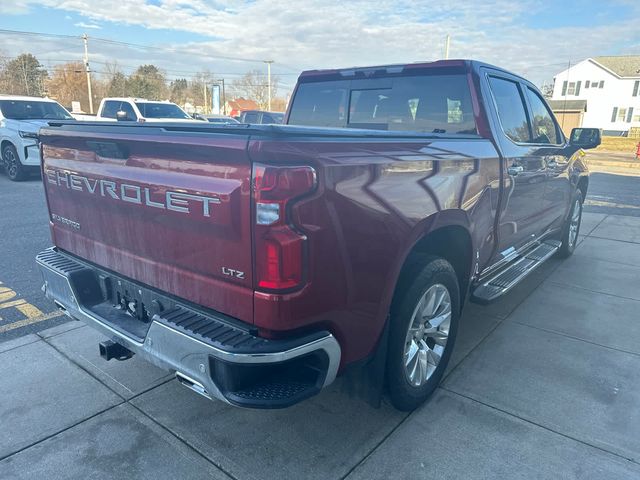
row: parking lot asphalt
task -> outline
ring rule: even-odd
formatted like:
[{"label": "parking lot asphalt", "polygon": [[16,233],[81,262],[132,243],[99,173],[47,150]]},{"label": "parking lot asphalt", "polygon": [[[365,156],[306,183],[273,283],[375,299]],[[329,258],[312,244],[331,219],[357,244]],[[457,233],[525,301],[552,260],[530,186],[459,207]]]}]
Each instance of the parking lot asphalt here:
[{"label": "parking lot asphalt", "polygon": [[[501,300],[488,306],[468,305],[463,317],[457,344],[444,383],[427,403],[411,414],[397,412],[386,402],[377,410],[352,395],[341,378],[323,393],[290,409],[275,411],[241,410],[202,398],[181,386],[165,372],[134,357],[126,362],[102,361],[96,344],[104,337],[86,326],[60,317],[40,319],[55,310],[39,292],[40,278],[33,264],[34,255],[49,244],[46,211],[39,181],[12,184],[0,176],[2,252],[0,259],[0,328],[29,321],[0,335],[0,478],[147,478],[151,479],[200,478],[268,479],[475,478],[640,478],[640,223],[640,218],[616,213],[635,210],[625,207],[638,200],[640,178],[622,177],[636,193],[628,197],[625,189],[610,191],[594,176],[591,187],[613,199],[603,212],[586,207],[579,246],[571,259],[549,261]],[[22,300],[26,302],[2,309],[3,304]]]}]

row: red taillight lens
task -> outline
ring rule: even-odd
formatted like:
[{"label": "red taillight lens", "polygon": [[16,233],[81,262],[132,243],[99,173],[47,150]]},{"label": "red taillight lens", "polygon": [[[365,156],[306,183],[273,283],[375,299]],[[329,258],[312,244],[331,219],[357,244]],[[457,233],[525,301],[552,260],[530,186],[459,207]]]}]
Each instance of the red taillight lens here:
[{"label": "red taillight lens", "polygon": [[255,210],[254,242],[257,288],[269,290],[285,290],[299,287],[304,280],[305,248],[306,236],[299,232],[287,217],[287,208],[292,201],[312,191],[316,184],[315,170],[309,166],[295,167],[280,167],[256,165],[253,171],[254,204]]}]

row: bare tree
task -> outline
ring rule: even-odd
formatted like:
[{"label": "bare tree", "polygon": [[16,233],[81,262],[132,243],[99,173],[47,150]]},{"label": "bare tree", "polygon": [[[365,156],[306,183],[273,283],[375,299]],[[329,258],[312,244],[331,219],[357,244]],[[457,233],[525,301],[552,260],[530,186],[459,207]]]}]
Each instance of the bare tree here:
[{"label": "bare tree", "polygon": [[[85,67],[83,63],[79,61],[56,66],[53,71],[47,83],[48,94],[64,106],[70,107],[73,101],[79,101],[83,111],[88,112],[89,108],[87,84],[85,73]],[[99,91],[97,79],[92,78],[92,83],[94,87],[94,103],[97,99],[97,94]]]},{"label": "bare tree", "polygon": [[[233,81],[231,85],[232,89],[232,94],[236,97],[241,97],[253,100],[259,105],[261,109],[267,109],[268,105],[269,87],[267,75],[259,70],[254,70],[247,73],[242,77]],[[271,75],[271,93],[272,99],[276,97],[280,81],[279,76]]]},{"label": "bare tree", "polygon": [[[193,105],[205,107],[205,111],[209,111],[209,105],[211,105],[210,91],[210,87],[214,82],[214,76],[212,72],[206,69],[205,71],[199,72],[194,75],[189,83],[189,96],[190,100]],[[207,92],[205,95],[205,89]]]}]

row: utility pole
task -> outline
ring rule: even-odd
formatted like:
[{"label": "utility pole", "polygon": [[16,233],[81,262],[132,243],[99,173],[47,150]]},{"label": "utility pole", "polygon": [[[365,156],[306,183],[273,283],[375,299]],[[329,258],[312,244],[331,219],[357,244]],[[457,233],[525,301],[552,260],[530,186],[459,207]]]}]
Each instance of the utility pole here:
[{"label": "utility pole", "polygon": [[94,113],[93,106],[92,92],[90,71],[88,53],[88,37],[86,33],[82,36],[84,44],[84,59],[85,67],[87,82],[87,87],[88,93],[90,115]]},{"label": "utility pole", "polygon": [[271,88],[271,64],[275,62],[272,60],[267,60],[263,62],[266,63],[268,67],[268,110],[271,111],[271,99],[272,95]]},{"label": "utility pole", "polygon": [[450,38],[450,34],[447,34],[446,36],[444,54],[444,59],[448,59],[449,57]]},{"label": "utility pole", "polygon": [[225,85],[225,81],[223,77],[222,79],[220,79],[222,86],[222,114],[225,115],[226,115],[226,104]]},{"label": "utility pole", "polygon": [[203,94],[204,98],[203,113],[205,114],[209,113],[209,111],[207,101],[207,85],[206,81],[204,82],[203,83]]}]

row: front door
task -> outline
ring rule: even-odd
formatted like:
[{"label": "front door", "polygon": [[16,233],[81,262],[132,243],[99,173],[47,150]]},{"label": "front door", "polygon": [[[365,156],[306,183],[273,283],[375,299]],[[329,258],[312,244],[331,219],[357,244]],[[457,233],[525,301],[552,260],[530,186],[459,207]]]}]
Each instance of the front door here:
[{"label": "front door", "polygon": [[499,143],[504,156],[503,160],[504,182],[505,188],[499,225],[497,261],[508,257],[519,249],[537,238],[545,230],[545,186],[547,178],[546,156],[539,154],[539,150],[532,142],[531,124],[528,113],[523,87],[518,80],[500,72],[500,75],[488,75],[488,81],[500,130],[496,132],[496,138]]},{"label": "front door", "polygon": [[569,176],[569,163],[571,150],[565,147],[565,140],[558,125],[546,104],[538,92],[529,86],[525,86],[524,89],[529,108],[532,127],[532,143],[536,143],[536,154],[545,162],[547,169],[547,180],[545,190],[545,215],[546,221],[545,228],[549,229],[561,227],[571,202],[572,189]]}]

